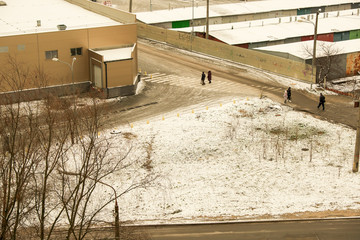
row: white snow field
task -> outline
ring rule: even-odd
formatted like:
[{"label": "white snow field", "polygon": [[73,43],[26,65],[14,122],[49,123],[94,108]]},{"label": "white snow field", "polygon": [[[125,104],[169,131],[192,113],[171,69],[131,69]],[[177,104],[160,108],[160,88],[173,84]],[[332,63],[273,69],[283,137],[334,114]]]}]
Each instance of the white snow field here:
[{"label": "white snow field", "polygon": [[[350,128],[320,120],[304,113],[295,112],[289,107],[265,98],[241,98],[239,99],[224,99],[210,107],[190,108],[177,111],[146,121],[137,122],[101,133],[103,137],[110,138],[114,147],[128,140],[128,136],[132,135],[132,145],[136,146],[131,156],[135,158],[146,158],[150,160],[152,170],[162,176],[156,187],[135,190],[121,197],[119,201],[121,221],[129,221],[136,224],[149,223],[186,223],[210,221],[235,220],[269,216],[276,218],[283,214],[333,210],[360,209],[360,173],[352,173],[352,166],[356,132]],[[116,189],[124,189],[124,175],[114,174],[106,180]],[[113,193],[111,189],[99,186],[100,201]],[[112,220],[112,205],[102,212],[102,217]]]}]

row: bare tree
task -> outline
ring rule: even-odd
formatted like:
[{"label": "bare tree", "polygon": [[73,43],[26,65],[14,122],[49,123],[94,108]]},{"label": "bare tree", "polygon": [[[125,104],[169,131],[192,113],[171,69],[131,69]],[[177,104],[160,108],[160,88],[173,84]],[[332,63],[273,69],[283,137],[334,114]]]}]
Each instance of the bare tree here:
[{"label": "bare tree", "polygon": [[[333,43],[331,44],[327,42],[318,42],[319,46],[318,49],[321,54],[316,58],[316,66],[317,70],[316,74],[318,83],[323,85],[325,88],[326,81],[334,79],[342,75],[343,74],[340,70],[341,59],[339,55],[343,51],[336,47]],[[313,57],[313,52],[312,48],[308,47],[304,47],[304,51],[305,51],[307,55]]]},{"label": "bare tree", "polygon": [[18,230],[33,208],[32,193],[29,189],[32,170],[36,167],[40,160],[38,145],[38,134],[36,130],[36,126],[38,122],[36,117],[37,113],[28,105],[20,103],[23,98],[22,91],[31,77],[30,72],[20,64],[13,58],[9,57],[8,65],[4,66],[4,71],[0,71],[0,78],[1,88],[8,91],[12,90],[14,94],[2,96],[2,102],[7,104],[1,106],[0,125],[0,140],[2,148],[0,154],[0,177],[1,181],[0,186],[1,192],[0,196],[1,202],[0,208],[1,212],[0,216],[1,224],[0,239],[17,239]]},{"label": "bare tree", "polygon": [[[2,149],[0,164],[1,191],[1,232],[0,239],[5,239],[7,238],[16,239],[17,230],[19,226],[31,210],[33,208],[32,203],[32,193],[29,189],[32,170],[36,167],[40,160],[38,145],[38,136],[36,130],[36,120],[33,113],[29,112],[26,116],[21,115],[21,110],[20,103],[8,105],[2,109],[2,113],[0,117],[0,122]],[[26,110],[31,111],[28,107]]]},{"label": "bare tree", "polygon": [[[105,136],[98,137],[100,129],[103,125],[102,110],[96,103],[96,99],[92,99],[92,105],[77,110],[77,131],[79,134],[78,144],[73,145],[67,157],[62,159],[59,166],[59,179],[58,194],[63,204],[67,222],[67,230],[66,239],[84,239],[88,233],[91,226],[98,222],[97,215],[107,206],[117,200],[123,195],[136,188],[146,188],[152,185],[159,176],[153,172],[148,170],[143,167],[146,160],[133,159],[129,157],[132,148],[131,144],[125,148],[119,149]],[[138,169],[141,174],[136,175],[135,180],[120,191],[111,186],[113,193],[102,201],[98,201],[99,196],[94,194],[96,188],[109,186],[106,180],[110,175],[118,173],[131,167],[133,169]]]},{"label": "bare tree", "polygon": [[[55,229],[63,223],[67,231],[66,239],[84,239],[90,228],[100,221],[97,216],[110,204],[121,199],[123,195],[137,188],[147,188],[156,182],[159,176],[150,168],[145,167],[149,159],[137,159],[129,156],[132,150],[131,141],[126,145],[119,146],[106,136],[99,137],[99,131],[105,127],[103,108],[98,106],[96,96],[90,97],[92,104],[81,108],[77,107],[75,98],[72,107],[68,99],[49,95],[42,101],[30,103],[24,103],[25,98],[23,92],[29,81],[38,82],[39,87],[47,85],[46,75],[39,73],[39,69],[31,73],[14,59],[9,59],[9,67],[4,71],[0,71],[0,86],[2,91],[13,91],[12,95],[3,95],[8,97],[0,107],[0,240],[11,239],[23,239],[27,232],[35,231],[34,237],[41,239],[52,239]],[[133,174],[132,181],[121,183],[121,187],[116,188],[107,183],[110,175],[120,175],[124,172]],[[114,192],[99,202],[95,191],[104,186],[110,186]]]},{"label": "bare tree", "polygon": [[[54,172],[59,164],[60,159],[62,159],[67,152],[69,147],[67,144],[68,134],[68,128],[61,118],[62,108],[61,100],[59,98],[49,95],[45,102],[44,107],[42,110],[42,124],[37,127],[39,138],[39,150],[41,157],[41,162],[33,170],[33,185],[35,212],[39,224],[34,225],[41,240],[50,238],[55,227],[64,209],[60,203],[49,199],[55,196],[53,186],[56,172]],[[50,217],[51,214],[54,217]]]}]

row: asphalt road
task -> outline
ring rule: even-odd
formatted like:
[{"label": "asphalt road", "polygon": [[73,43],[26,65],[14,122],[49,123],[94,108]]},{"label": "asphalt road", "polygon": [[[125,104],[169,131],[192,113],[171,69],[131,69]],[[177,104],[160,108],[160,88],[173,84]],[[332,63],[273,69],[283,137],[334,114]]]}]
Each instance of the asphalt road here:
[{"label": "asphalt road", "polygon": [[[206,102],[214,102],[225,97],[258,97],[262,95],[280,103],[283,103],[283,93],[290,85],[282,85],[282,82],[276,81],[277,76],[263,71],[260,69],[255,69],[211,57],[180,50],[164,44],[145,40],[139,39],[138,44],[139,68],[144,74],[160,73],[166,75],[162,78],[171,77],[177,77],[180,83],[175,86],[167,84],[157,84],[147,83],[145,89],[140,94],[123,98],[119,101],[106,106],[106,117],[109,128],[119,124],[129,123],[146,119],[182,108]],[[317,118],[346,125],[356,130],[358,115],[358,109],[353,108],[353,100],[349,97],[338,95],[326,95],[326,110],[324,111],[317,109],[319,95],[310,93],[306,91],[293,89],[292,94],[292,102],[287,104],[296,110],[308,113]],[[224,91],[220,89],[214,89],[215,84],[211,86],[211,92],[207,86],[200,90],[191,85],[181,83],[181,78],[193,79],[197,87],[200,86],[200,78],[202,70],[206,72],[212,70],[213,80],[214,84],[217,81],[232,84],[232,88],[230,92]]]},{"label": "asphalt road", "polygon": [[360,240],[360,219],[340,219],[338,220],[327,220],[305,221],[266,222],[254,223],[213,224],[204,225],[164,226],[149,227],[144,229],[148,234],[152,240],[220,240],[280,240]]},{"label": "asphalt road", "polygon": [[[276,79],[276,75],[270,74],[259,69],[250,69],[242,65],[230,63],[222,60],[206,56],[198,55],[179,50],[166,45],[154,42],[139,40],[138,46],[139,62],[139,68],[144,72],[150,73],[155,72],[177,75],[181,77],[190,77],[195,79],[199,79],[202,71],[212,70],[213,74],[213,79],[237,83],[238,92],[233,96],[259,96],[261,94],[275,101],[282,103],[283,99],[283,91],[290,85],[281,85]],[[319,94],[313,94],[306,91],[293,89],[292,94],[292,101],[289,105],[296,110],[306,112],[318,118],[329,121],[346,125],[355,129],[357,124],[358,114],[358,110],[354,108],[352,98],[339,95],[326,95],[326,107],[325,111],[317,109]],[[203,101],[203,98],[192,98],[192,96],[201,95],[214,99],[231,95],[220,91],[215,94],[204,91],[195,91],[189,86],[183,85],[183,92],[175,92],[168,95],[179,100],[174,102],[173,107],[178,107],[182,104],[195,104],[199,101]],[[165,90],[166,86],[157,87],[161,88],[161,93],[175,91],[180,89],[173,89]],[[150,90],[155,92],[151,95],[156,102],[157,100],[157,94],[155,89]],[[170,106],[172,101],[169,102],[165,97],[160,100],[167,102]],[[169,105],[165,110],[171,109]]]}]

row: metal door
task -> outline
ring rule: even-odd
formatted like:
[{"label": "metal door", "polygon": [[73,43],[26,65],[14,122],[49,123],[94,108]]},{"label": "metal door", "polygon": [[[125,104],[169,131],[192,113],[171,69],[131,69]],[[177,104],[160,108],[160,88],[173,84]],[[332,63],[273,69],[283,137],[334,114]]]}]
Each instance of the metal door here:
[{"label": "metal door", "polygon": [[102,70],[100,66],[94,65],[93,64],[94,74],[94,83],[96,87],[101,88],[102,88]]}]

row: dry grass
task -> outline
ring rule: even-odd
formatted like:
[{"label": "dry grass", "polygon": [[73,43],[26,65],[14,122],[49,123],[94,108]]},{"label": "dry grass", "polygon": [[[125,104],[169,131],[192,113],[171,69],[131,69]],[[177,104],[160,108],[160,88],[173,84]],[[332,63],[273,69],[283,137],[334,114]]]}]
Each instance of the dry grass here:
[{"label": "dry grass", "polygon": [[130,132],[126,132],[122,133],[122,134],[125,139],[132,140],[138,137],[137,136],[137,135],[134,134]]}]

